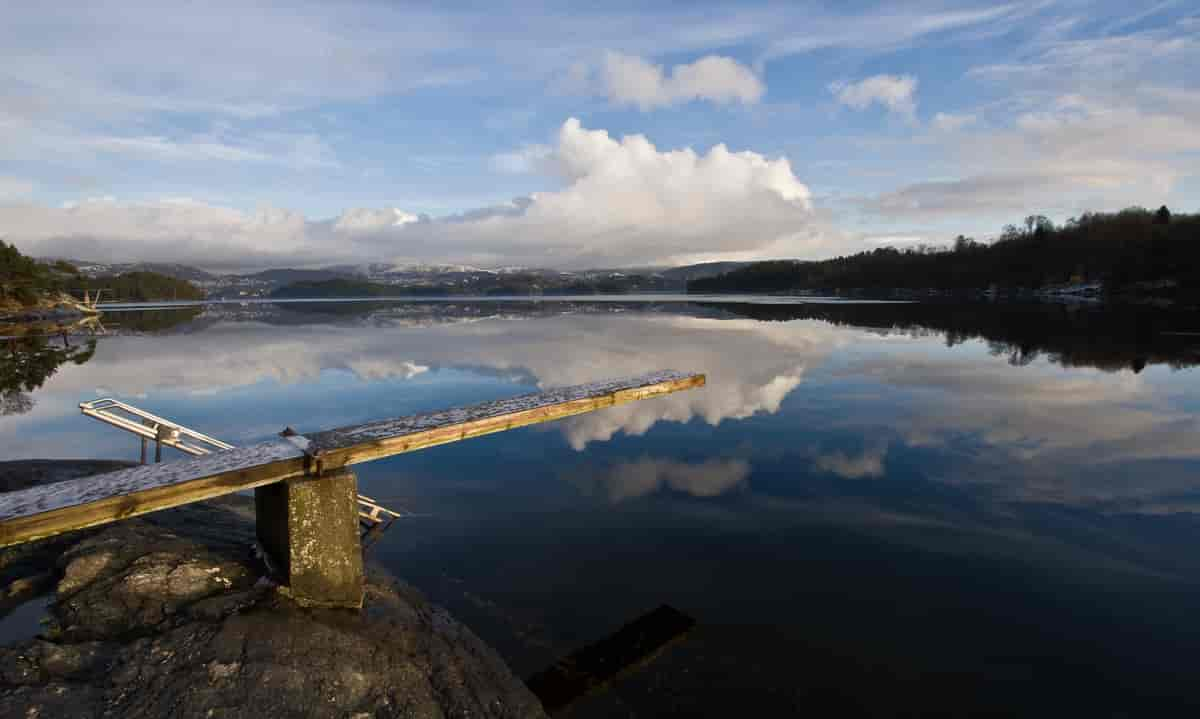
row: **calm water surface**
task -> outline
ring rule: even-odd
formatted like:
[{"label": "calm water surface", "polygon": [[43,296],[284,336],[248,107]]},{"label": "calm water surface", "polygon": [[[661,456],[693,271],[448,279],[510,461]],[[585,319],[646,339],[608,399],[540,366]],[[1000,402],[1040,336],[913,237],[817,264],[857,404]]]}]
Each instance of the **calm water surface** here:
[{"label": "calm water surface", "polygon": [[651,663],[570,710],[570,716],[776,715],[834,709],[842,713],[1182,714],[1200,704],[1197,654],[1200,649],[1200,421],[1200,319],[1161,311],[1000,305],[567,301],[563,302],[264,304],[108,314],[101,336],[9,341],[0,416],[0,458],[137,458],[136,440],[78,415],[77,402],[112,395],[236,444],[263,440],[289,425],[303,432],[656,369],[706,372],[707,388],[364,465],[358,468],[362,492],[420,514],[394,527],[370,555],[464,620],[525,676],[663,602],[697,618],[697,630]]}]

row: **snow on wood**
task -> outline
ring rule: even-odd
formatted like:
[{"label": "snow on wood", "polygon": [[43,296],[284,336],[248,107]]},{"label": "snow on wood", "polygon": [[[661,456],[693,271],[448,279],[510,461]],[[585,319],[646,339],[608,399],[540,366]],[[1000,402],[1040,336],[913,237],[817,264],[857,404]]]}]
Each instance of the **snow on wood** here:
[{"label": "snow on wood", "polygon": [[704,375],[660,372],[639,377],[556,389],[454,409],[380,421],[302,436],[283,437],[256,445],[217,452],[172,463],[148,465],[0,494],[0,547],[15,544],[293,478],[449,442],[583,413],[622,403],[704,385]]},{"label": "snow on wood", "polygon": [[304,452],[283,438],[255,445],[217,452],[170,463],[146,465],[0,494],[0,547],[178,505],[222,495],[304,474],[305,458]]},{"label": "snow on wood", "polygon": [[[479,404],[470,407],[431,412],[306,435],[310,442],[307,453],[318,457],[338,450],[351,449],[362,444],[399,439],[428,432],[550,408],[584,400],[596,401],[611,398],[613,404],[620,401],[620,392],[630,393],[660,386],[663,390],[652,394],[660,394],[685,388],[674,385],[692,381],[701,376],[669,371],[663,371],[632,378],[614,380],[554,389]],[[640,399],[639,395],[629,399]],[[542,420],[559,418],[554,416]]]}]

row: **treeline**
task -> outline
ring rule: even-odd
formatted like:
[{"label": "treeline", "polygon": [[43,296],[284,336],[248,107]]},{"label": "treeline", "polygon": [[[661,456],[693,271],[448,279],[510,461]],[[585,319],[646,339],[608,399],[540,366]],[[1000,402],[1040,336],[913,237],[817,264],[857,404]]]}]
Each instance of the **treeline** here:
[{"label": "treeline", "polygon": [[93,294],[99,290],[103,290],[102,301],[143,302],[177,300],[196,300],[203,299],[205,295],[203,290],[187,281],[148,271],[134,271],[110,277],[91,278],[75,277],[71,289],[85,289]]},{"label": "treeline", "polygon": [[825,291],[833,293],[857,290],[986,290],[990,288],[1037,290],[1070,284],[1101,283],[1107,293],[1146,292],[1171,295],[1200,288],[1200,215],[1172,215],[1166,206],[1156,212],[1134,207],[1115,213],[1087,213],[1058,227],[1042,215],[1027,216],[1022,226],[1008,225],[997,240],[989,244],[960,236],[952,247],[899,249],[888,247],[822,261],[773,261],[756,263],[719,276],[688,282],[688,292],[764,292]]},{"label": "treeline", "polygon": [[49,265],[41,263],[23,254],[13,245],[0,241],[0,303],[14,303],[24,306],[36,304],[45,294],[62,290],[66,281],[78,271],[74,267],[64,262],[60,262]]},{"label": "treeline", "polygon": [[130,302],[172,300],[196,300],[204,298],[204,291],[189,282],[150,271],[136,271],[110,277],[90,278],[83,276],[76,267],[66,261],[41,262],[23,254],[13,245],[0,241],[0,304],[14,303],[26,307],[38,304],[49,296],[64,293],[79,295],[85,289],[91,294],[103,289],[105,301],[118,300]]},{"label": "treeline", "polygon": [[761,321],[819,320],[836,325],[884,331],[918,333],[932,331],[942,333],[948,348],[972,340],[986,341],[992,354],[1005,357],[1013,365],[1026,365],[1041,357],[1065,367],[1092,367],[1107,371],[1130,370],[1137,372],[1150,365],[1164,365],[1177,369],[1200,366],[1200,350],[1195,332],[1195,311],[1133,303],[1092,304],[1086,305],[1033,302],[964,302],[936,301],[915,303],[857,302],[799,303],[791,304],[727,303],[698,305],[731,316],[754,318]]}]

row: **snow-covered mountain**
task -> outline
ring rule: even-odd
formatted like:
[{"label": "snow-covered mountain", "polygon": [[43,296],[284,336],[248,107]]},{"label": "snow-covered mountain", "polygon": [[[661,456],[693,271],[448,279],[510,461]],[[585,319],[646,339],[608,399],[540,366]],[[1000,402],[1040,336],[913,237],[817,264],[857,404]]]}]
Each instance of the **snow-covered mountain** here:
[{"label": "snow-covered mountain", "polygon": [[712,263],[670,268],[645,268],[597,269],[572,271],[522,266],[486,268],[460,264],[445,264],[380,262],[338,265],[314,269],[279,268],[239,274],[217,274],[187,265],[158,263],[107,263],[67,259],[88,277],[110,276],[135,271],[149,271],[189,281],[205,289],[211,298],[266,297],[279,288],[298,282],[320,282],[338,279],[364,281],[380,284],[450,289],[454,291],[476,291],[480,288],[497,287],[533,287],[556,288],[593,285],[623,286],[660,291],[683,290],[687,280],[711,276],[737,268],[745,263]]}]

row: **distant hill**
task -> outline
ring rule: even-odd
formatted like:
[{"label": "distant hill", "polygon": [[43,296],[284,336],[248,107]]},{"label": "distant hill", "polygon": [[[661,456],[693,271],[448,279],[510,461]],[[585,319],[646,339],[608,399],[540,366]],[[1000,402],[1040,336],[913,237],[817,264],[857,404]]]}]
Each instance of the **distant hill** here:
[{"label": "distant hill", "polygon": [[103,301],[144,302],[184,300],[199,300],[205,297],[204,291],[188,281],[150,271],[133,271],[114,276],[91,278],[79,277],[73,284],[73,289],[86,289],[93,293],[99,290],[104,290]]},{"label": "distant hill", "polygon": [[822,261],[782,260],[756,263],[713,277],[689,281],[688,292],[873,292],[938,290],[947,292],[976,291],[1097,292],[1195,298],[1200,291],[1200,215],[1172,214],[1164,207],[1155,212],[1133,207],[1117,213],[1088,213],[1057,228],[1044,216],[1029,216],[1021,228],[1009,224],[991,245],[960,236],[951,248],[921,248],[900,250],[888,247]]},{"label": "distant hill", "polygon": [[216,280],[219,276],[201,269],[184,264],[139,262],[129,263],[100,263],[91,261],[67,259],[66,262],[76,267],[81,275],[87,277],[109,277],[134,272],[149,272],[186,281],[197,282],[210,282]]},{"label": "distant hill", "polygon": [[[269,296],[279,298],[375,297],[393,296],[484,296],[579,295],[682,291],[682,280],[667,280],[659,276],[607,272],[590,275],[561,272],[543,274],[452,273],[443,275],[411,277],[387,282],[375,282],[357,278],[341,278],[294,282],[276,288],[269,292]],[[384,276],[390,280],[396,277],[390,273]]]},{"label": "distant hill", "polygon": [[390,285],[345,278],[335,278],[323,280],[295,282],[273,290],[269,295],[274,298],[291,299],[358,298],[416,296],[422,295],[437,296],[449,294],[446,288],[422,287],[411,287],[400,285]]},{"label": "distant hill", "polygon": [[355,275],[372,276],[390,274],[425,275],[479,273],[496,274],[497,270],[487,270],[465,265],[404,263],[400,264],[372,262],[356,265],[336,265],[320,268],[327,271],[335,272],[345,275]]},{"label": "distant hill", "polygon": [[671,268],[662,270],[658,273],[666,279],[677,280],[685,282],[690,280],[703,279],[716,276],[748,266],[751,262],[709,262]]},{"label": "distant hill", "polygon": [[188,281],[149,271],[132,271],[115,275],[89,276],[80,268],[64,260],[48,262],[35,260],[22,254],[14,247],[0,241],[0,314],[11,314],[25,307],[71,307],[82,309],[71,297],[85,290],[94,295],[98,291],[105,291],[102,299],[126,301],[192,300],[204,298],[203,291]]},{"label": "distant hill", "polygon": [[273,284],[282,285],[300,282],[321,282],[338,279],[360,279],[365,277],[361,274],[331,269],[270,269],[241,276],[245,278]]},{"label": "distant hill", "polygon": [[13,245],[0,241],[0,315],[6,315],[26,307],[45,306],[55,301],[78,270],[68,263],[61,261],[50,263],[41,262],[23,254]]}]

